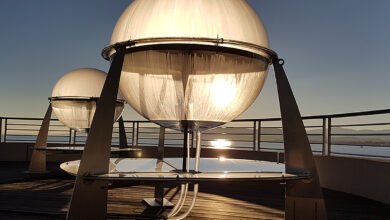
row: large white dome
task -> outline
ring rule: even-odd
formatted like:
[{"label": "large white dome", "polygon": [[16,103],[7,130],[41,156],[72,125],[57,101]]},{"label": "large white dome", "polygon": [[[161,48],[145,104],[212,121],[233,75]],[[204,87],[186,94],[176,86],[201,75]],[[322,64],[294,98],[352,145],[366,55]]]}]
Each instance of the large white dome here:
[{"label": "large white dome", "polygon": [[269,48],[268,38],[264,26],[256,12],[251,8],[245,0],[135,0],[125,11],[121,16],[116,25],[111,40],[111,44],[131,40],[135,40],[149,38],[165,38],[169,37],[176,38],[201,38],[222,39],[240,41],[253,44],[264,47]]},{"label": "large white dome", "polygon": [[112,34],[111,45],[103,50],[103,55],[107,60],[114,51],[113,46],[118,43],[127,47],[122,69],[120,84],[120,90],[129,104],[144,117],[165,127],[181,130],[202,130],[211,128],[233,120],[248,108],[254,101],[262,89],[266,77],[272,54],[269,49],[268,40],[264,26],[255,11],[249,6],[245,0],[135,0],[120,17]]}]

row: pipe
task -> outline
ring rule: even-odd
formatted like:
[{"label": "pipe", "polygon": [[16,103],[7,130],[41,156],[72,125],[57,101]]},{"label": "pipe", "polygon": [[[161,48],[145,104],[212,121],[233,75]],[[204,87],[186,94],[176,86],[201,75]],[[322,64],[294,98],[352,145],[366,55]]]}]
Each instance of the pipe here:
[{"label": "pipe", "polygon": [[[190,213],[194,207],[195,205],[199,187],[199,184],[194,184],[194,193],[192,201],[187,211],[184,213],[178,216],[175,216],[181,209],[183,205],[185,200],[183,202],[178,210],[177,211],[176,209],[174,214],[170,216],[168,214],[169,220],[180,220],[186,218]],[[197,131],[197,146],[196,150],[195,167],[195,171],[198,172],[199,170],[199,166],[200,156],[201,146],[200,142],[201,138],[201,132],[199,131]]]},{"label": "pipe", "polygon": [[168,218],[174,216],[176,214],[177,214],[179,207],[181,206],[184,194],[186,194],[188,188],[188,184],[181,184],[181,190],[180,194],[179,199],[173,209],[169,212],[167,216]]},{"label": "pipe", "polygon": [[198,184],[195,184],[194,187],[194,193],[192,201],[189,208],[186,212],[181,215],[174,217],[170,217],[169,220],[179,220],[183,219],[188,216],[190,212],[191,212],[195,205],[198,191]]}]

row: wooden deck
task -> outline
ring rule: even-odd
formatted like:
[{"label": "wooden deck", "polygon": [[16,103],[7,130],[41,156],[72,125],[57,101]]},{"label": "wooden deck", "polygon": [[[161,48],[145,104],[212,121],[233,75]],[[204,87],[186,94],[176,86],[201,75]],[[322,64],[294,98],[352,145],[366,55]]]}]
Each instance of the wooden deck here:
[{"label": "wooden deck", "polygon": [[[41,176],[31,176],[22,172],[27,169],[27,163],[1,163],[0,164],[0,219],[65,219],[73,187],[74,179],[58,169],[56,165],[49,166],[52,172]],[[284,191],[283,186],[277,182],[247,182],[243,183],[233,182],[222,182],[218,183],[204,183],[200,185],[200,191],[195,208],[187,219],[284,219]],[[352,195],[328,190],[324,190],[329,219],[390,219],[388,212],[390,206]],[[110,219],[143,219],[148,216],[159,215],[158,210],[148,210],[141,203],[142,199],[153,197],[154,188],[150,186],[128,186],[119,188],[115,187],[109,190],[108,211]],[[174,195],[175,189],[172,189],[165,198],[170,198]],[[174,196],[173,202],[174,204],[178,196]]]}]

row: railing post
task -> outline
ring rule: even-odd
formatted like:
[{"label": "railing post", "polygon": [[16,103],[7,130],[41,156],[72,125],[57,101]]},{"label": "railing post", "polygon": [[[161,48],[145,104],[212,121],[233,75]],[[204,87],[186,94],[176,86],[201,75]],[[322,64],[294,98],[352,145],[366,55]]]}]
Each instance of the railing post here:
[{"label": "railing post", "polygon": [[5,121],[4,134],[4,143],[8,142],[7,141],[7,128],[8,120],[6,117]]},{"label": "railing post", "polygon": [[331,128],[332,127],[331,123],[332,125],[331,121],[331,117],[329,117],[328,120],[328,156],[332,155],[331,154]]},{"label": "railing post", "polygon": [[195,132],[192,132],[190,133],[191,137],[191,149],[195,148],[194,147],[194,136]]},{"label": "railing post", "polygon": [[258,142],[257,150],[260,151],[261,143],[261,122],[263,121],[259,120],[258,122],[257,135],[258,135],[257,142],[258,140],[257,144]]},{"label": "railing post", "polygon": [[69,146],[71,144],[72,138],[72,129],[69,129]]},{"label": "railing post", "polygon": [[322,131],[322,156],[325,156],[326,154],[326,119],[324,116],[323,120]]},{"label": "railing post", "polygon": [[253,123],[253,151],[256,151],[256,133],[257,135],[256,128],[256,119]]},{"label": "railing post", "polygon": [[0,118],[0,144],[2,141],[2,118]]},{"label": "railing post", "polygon": [[132,147],[134,147],[135,139],[134,141],[135,135],[135,122],[133,122],[132,125]]},{"label": "railing post", "polygon": [[73,144],[75,145],[76,144],[76,140],[77,132],[75,129],[74,131],[73,135],[74,133],[73,140]]},{"label": "railing post", "polygon": [[138,145],[139,141],[138,143],[139,133],[138,135],[139,131],[139,122],[137,122],[136,129],[136,146],[138,146]]}]

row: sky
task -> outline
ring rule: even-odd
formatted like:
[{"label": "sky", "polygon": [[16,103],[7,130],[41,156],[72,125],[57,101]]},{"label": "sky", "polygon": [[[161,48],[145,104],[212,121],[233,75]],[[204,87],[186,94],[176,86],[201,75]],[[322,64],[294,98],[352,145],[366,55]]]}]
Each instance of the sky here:
[{"label": "sky", "polygon": [[[357,0],[329,0],[325,1],[313,0],[248,0],[248,2],[260,16],[267,30],[271,47],[285,62],[284,67],[301,111],[301,115],[311,115],[350,112],[389,108],[390,80],[389,68],[390,56],[390,12],[390,1],[384,0],[361,1]],[[64,74],[77,68],[90,67],[108,71],[109,63],[100,56],[101,50],[109,44],[112,31],[120,15],[132,1],[128,0],[12,0],[2,0],[0,8],[0,79],[0,116],[35,117],[43,117],[48,105],[48,98],[57,80]],[[263,90],[255,102],[240,118],[280,117],[274,74],[271,67]],[[128,106],[123,114],[126,120],[143,119]]]}]

